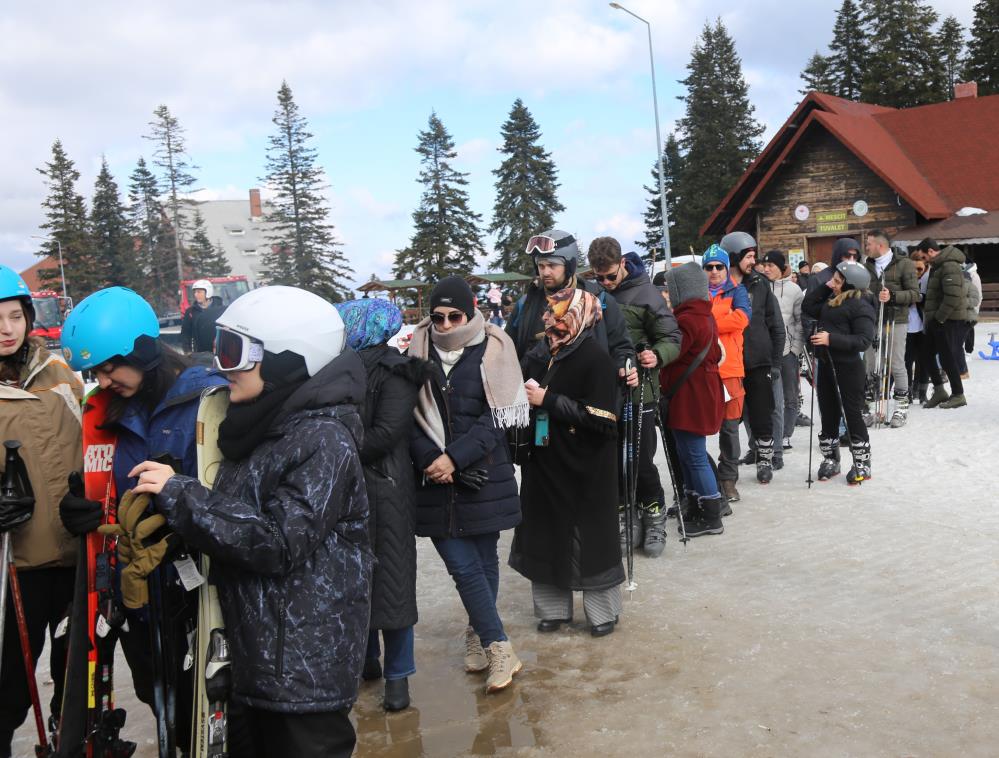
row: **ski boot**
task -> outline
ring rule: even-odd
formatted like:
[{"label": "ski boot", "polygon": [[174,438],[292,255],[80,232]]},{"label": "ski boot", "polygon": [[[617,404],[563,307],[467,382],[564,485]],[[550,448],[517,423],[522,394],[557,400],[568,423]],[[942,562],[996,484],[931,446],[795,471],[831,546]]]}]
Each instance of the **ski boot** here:
[{"label": "ski boot", "polygon": [[711,497],[699,497],[699,516],[686,524],[686,533],[689,538],[707,535],[723,533],[724,529],[721,515],[725,502],[725,496],[720,493]]},{"label": "ski boot", "polygon": [[851,451],[854,463],[847,475],[847,483],[850,485],[857,485],[867,480],[871,479],[871,451],[869,442],[861,441],[856,441],[851,443]]},{"label": "ski boot", "polygon": [[756,449],[750,448],[745,455],[740,461],[740,465],[753,465],[757,464],[758,460],[758,455]]},{"label": "ski boot", "polygon": [[773,478],[773,457],[774,453],[773,446],[774,438],[759,438],[757,441],[756,455],[757,477],[758,482],[762,484],[769,484]]},{"label": "ski boot", "polygon": [[941,383],[941,385],[934,385],[932,394],[928,400],[923,405],[924,408],[933,408],[950,399],[950,396]]},{"label": "ski boot", "polygon": [[642,522],[644,529],[643,553],[648,557],[657,558],[662,554],[666,543],[666,533],[665,528],[666,514],[657,501],[640,508]]},{"label": "ski boot", "polygon": [[901,428],[906,424],[908,411],[910,404],[908,393],[896,390],[894,393],[895,407],[889,422],[889,428]]},{"label": "ski boot", "polygon": [[[632,546],[635,548],[642,544],[643,534],[643,526],[641,512],[633,512],[632,525]],[[623,555],[627,549],[626,530],[626,513],[625,506],[619,506],[619,536],[622,553]]]},{"label": "ski boot", "polygon": [[819,436],[819,443],[820,450],[823,456],[823,461],[819,464],[818,475],[819,481],[825,481],[840,473],[840,458],[838,440],[834,437],[823,437]]},{"label": "ski boot", "polygon": [[800,427],[806,427],[810,426],[812,422],[808,415],[804,414],[804,413],[800,411],[795,421],[795,426]]}]

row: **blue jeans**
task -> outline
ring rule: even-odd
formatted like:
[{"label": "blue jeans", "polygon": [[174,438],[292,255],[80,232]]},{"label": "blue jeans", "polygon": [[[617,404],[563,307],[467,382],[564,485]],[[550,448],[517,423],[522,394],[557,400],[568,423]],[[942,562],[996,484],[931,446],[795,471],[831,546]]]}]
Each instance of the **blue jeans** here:
[{"label": "blue jeans", "polygon": [[681,430],[673,429],[671,431],[676,443],[677,453],[683,469],[685,487],[689,491],[693,491],[704,497],[713,497],[719,494],[716,478],[709,462],[706,450],[706,440],[704,436]]},{"label": "blue jeans", "polygon": [[481,644],[485,648],[494,642],[507,640],[496,606],[499,584],[499,568],[497,548],[499,533],[495,532],[467,537],[433,538],[433,543],[453,580],[469,618],[469,623],[480,637]]},{"label": "blue jeans", "polygon": [[[384,679],[392,680],[405,678],[415,673],[414,634],[414,627],[410,626],[402,629],[388,630],[380,630],[384,643]],[[380,656],[379,630],[371,629],[369,633],[366,657],[376,659]]]}]

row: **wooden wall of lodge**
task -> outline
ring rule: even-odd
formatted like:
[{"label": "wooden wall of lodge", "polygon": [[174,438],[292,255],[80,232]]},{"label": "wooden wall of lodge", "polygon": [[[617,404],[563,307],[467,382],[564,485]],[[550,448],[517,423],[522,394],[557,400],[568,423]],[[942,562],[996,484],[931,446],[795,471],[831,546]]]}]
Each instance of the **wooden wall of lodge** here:
[{"label": "wooden wall of lodge", "polygon": [[[760,249],[805,250],[808,258],[808,238],[826,236],[836,237],[853,236],[860,240],[863,232],[881,228],[891,233],[914,224],[916,215],[913,208],[841,143],[822,128],[813,126],[755,202],[757,209],[757,232]],[[847,212],[847,231],[825,235],[817,231],[819,213]],[[864,200],[869,206],[869,212],[863,217],[854,216],[852,206],[858,200]],[[809,219],[798,222],[794,212],[796,207],[803,204],[810,209]]]}]

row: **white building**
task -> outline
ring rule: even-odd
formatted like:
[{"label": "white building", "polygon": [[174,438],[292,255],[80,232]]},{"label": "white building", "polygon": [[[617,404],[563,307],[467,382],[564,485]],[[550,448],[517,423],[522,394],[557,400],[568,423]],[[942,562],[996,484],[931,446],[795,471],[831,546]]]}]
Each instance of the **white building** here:
[{"label": "white building", "polygon": [[204,220],[208,238],[214,245],[221,245],[232,270],[232,275],[245,275],[251,287],[257,286],[264,270],[264,255],[272,248],[268,236],[267,223],[263,218],[274,209],[269,203],[261,203],[260,189],[250,189],[248,199],[242,200],[218,200],[197,202],[196,205]]}]

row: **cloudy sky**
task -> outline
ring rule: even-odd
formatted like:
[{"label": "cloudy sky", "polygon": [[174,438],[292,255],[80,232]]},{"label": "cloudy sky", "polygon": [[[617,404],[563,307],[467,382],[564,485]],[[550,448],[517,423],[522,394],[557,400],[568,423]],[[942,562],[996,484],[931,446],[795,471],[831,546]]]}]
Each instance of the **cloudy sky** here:
[{"label": "cloudy sky", "polygon": [[[51,2],[7,4],[0,20],[0,103],[3,161],[0,176],[0,260],[20,270],[34,262],[44,189],[38,170],[50,156],[52,141],[59,138],[83,175],[78,188],[88,199],[103,154],[123,190],[139,155],[149,157],[150,144],[142,138],[155,107],[164,102],[185,127],[203,198],[240,198],[260,182],[278,87],[286,79],[312,129],[331,187],[332,219],[359,281],[390,272],[393,251],[405,245],[412,232],[410,214],[419,201],[417,135],[434,109],[456,140],[459,169],[469,172],[472,207],[490,220],[501,127],[515,98],[521,97],[536,119],[560,172],[560,199],[567,209],[558,223],[584,240],[611,233],[627,244],[639,237],[650,169],[656,155],[646,33],[643,24],[597,0],[420,0],[244,2]],[[799,99],[799,72],[813,51],[826,48],[839,0],[628,0],[625,5],[651,22],[664,139],[682,113],[680,80],[704,21],[721,17],[737,43],[757,116],[772,135]],[[940,15],[954,14],[967,29],[974,0],[935,0]]]}]

